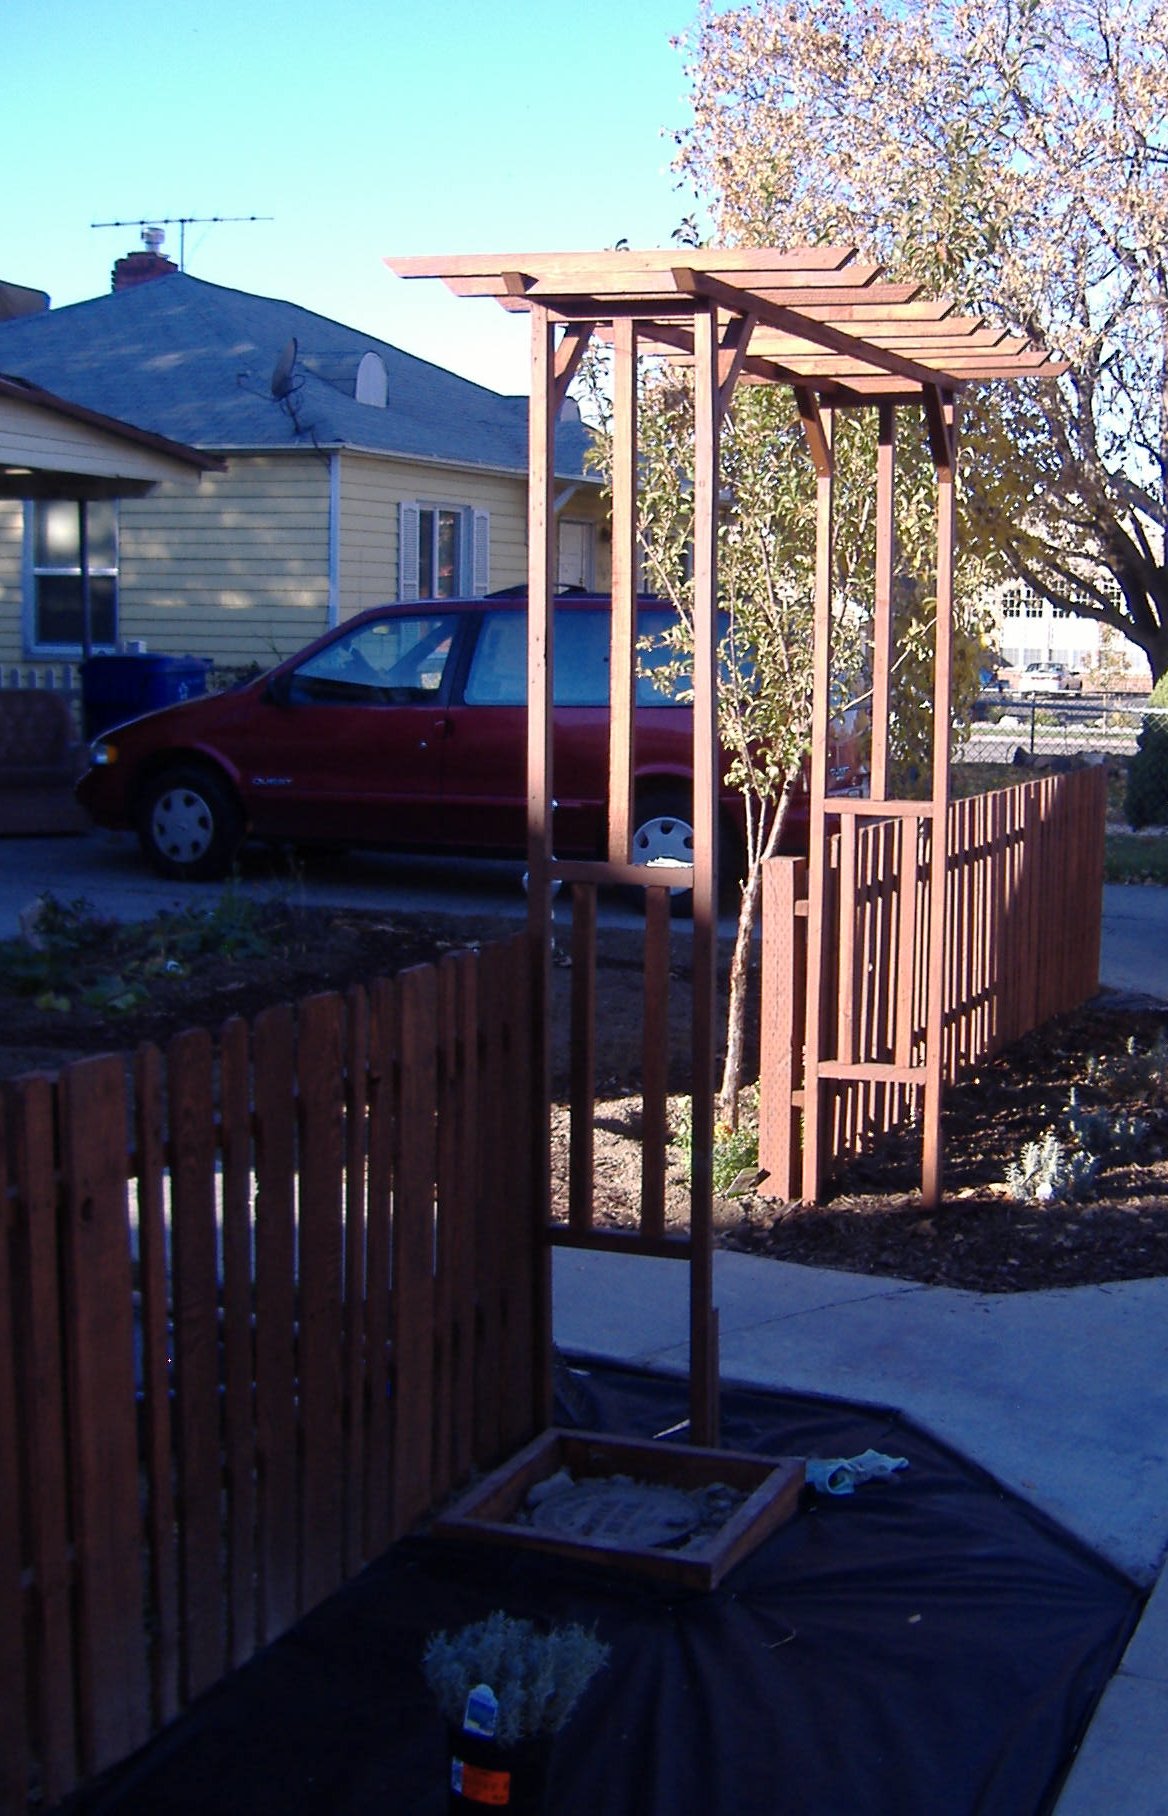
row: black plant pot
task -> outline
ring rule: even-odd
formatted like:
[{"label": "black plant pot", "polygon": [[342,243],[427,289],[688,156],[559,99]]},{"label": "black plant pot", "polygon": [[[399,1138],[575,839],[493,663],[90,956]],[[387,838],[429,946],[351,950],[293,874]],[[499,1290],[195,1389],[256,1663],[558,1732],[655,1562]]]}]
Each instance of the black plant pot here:
[{"label": "black plant pot", "polygon": [[548,1769],[551,1752],[551,1737],[543,1734],[504,1748],[458,1729],[449,1729],[448,1816],[485,1816],[489,1810],[505,1810],[512,1816],[543,1816]]}]

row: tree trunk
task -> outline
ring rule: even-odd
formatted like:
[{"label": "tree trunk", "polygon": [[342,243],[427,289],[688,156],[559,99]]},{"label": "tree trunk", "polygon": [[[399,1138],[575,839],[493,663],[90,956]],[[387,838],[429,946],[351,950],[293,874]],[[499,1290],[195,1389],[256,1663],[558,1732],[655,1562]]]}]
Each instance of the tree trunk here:
[{"label": "tree trunk", "polygon": [[745,1039],[750,957],[761,892],[763,857],[752,862],[742,886],[735,942],[729,977],[726,1052],[717,1108],[718,1120],[734,1130],[738,1125],[738,1103],[745,1060]]}]

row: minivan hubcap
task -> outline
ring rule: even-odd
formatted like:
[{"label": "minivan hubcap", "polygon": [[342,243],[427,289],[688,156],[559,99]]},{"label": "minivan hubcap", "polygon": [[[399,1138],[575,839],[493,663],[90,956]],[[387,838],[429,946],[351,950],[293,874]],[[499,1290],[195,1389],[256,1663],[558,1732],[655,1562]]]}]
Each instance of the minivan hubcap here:
[{"label": "minivan hubcap", "polygon": [[152,835],[160,852],[174,862],[187,863],[196,861],[206,854],[211,844],[214,831],[212,813],[205,800],[191,789],[170,789],[158,799],[152,817]]},{"label": "minivan hubcap", "polygon": [[632,844],[634,862],[651,866],[688,865],[693,862],[693,829],[688,822],[672,815],[659,815],[640,823],[634,834]]}]

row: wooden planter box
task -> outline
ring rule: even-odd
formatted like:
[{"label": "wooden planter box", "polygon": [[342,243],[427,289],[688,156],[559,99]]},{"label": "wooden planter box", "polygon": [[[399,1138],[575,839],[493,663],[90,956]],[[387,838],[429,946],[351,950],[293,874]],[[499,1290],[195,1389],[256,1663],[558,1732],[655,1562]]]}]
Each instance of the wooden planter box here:
[{"label": "wooden planter box", "polygon": [[[530,1549],[707,1591],[795,1512],[804,1479],[803,1461],[551,1428],[438,1515],[431,1529],[438,1536]],[[577,1483],[623,1475],[636,1483],[690,1491],[723,1484],[746,1497],[714,1531],[683,1541],[680,1547],[637,1544],[635,1533],[617,1532],[581,1539],[542,1530],[520,1517],[532,1489],[565,1469]]]}]

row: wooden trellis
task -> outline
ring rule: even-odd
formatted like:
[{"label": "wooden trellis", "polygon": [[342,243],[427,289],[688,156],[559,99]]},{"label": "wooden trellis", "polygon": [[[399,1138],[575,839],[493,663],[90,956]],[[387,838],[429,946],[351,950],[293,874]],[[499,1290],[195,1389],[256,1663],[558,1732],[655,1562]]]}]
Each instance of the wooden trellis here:
[{"label": "wooden trellis", "polygon": [[[874,1082],[910,1082],[920,1089],[924,1130],[922,1197],[932,1207],[941,1196],[945,889],[931,890],[924,1053],[909,1066],[824,1057],[829,928],[824,911],[828,835],[834,814],[861,823],[924,812],[931,824],[929,864],[943,865],[949,770],[955,476],[959,396],[970,381],[1056,375],[1060,369],[1042,350],[924,295],[915,284],[886,282],[850,248],[821,246],[388,259],[401,277],[442,278],[457,295],[487,297],[531,317],[528,680],[529,925],[537,1151],[534,1201],[539,1222],[541,1379],[550,1412],[550,1246],[556,1242],[612,1246],[582,1206],[565,1226],[549,1219],[547,1024],[552,884],[561,879],[584,887],[637,880],[628,851],[635,767],[636,366],[641,353],[683,361],[693,370],[695,399],[693,864],[669,879],[693,887],[692,1173],[690,1239],[675,1250],[690,1262],[691,1437],[703,1444],[717,1439],[717,1329],[712,1297],[712,1177],[714,1089],[718,750],[716,686],[717,514],[719,429],[738,382],[784,384],[794,392],[817,477],[817,542],[805,1041],[804,1194],[819,1191],[824,1116],[833,1080],[862,1072]],[[554,427],[557,413],[592,335],[610,340],[614,353],[612,679],[608,856],[597,864],[559,863],[552,852],[552,598],[554,590]],[[878,548],[873,617],[873,751],[870,798],[844,801],[826,795],[832,671],[833,422],[837,412],[862,408],[880,414],[876,489]],[[888,795],[896,410],[921,414],[937,478],[936,634],[932,792],[928,803],[898,801]],[[647,970],[661,941],[659,908],[649,916]],[[650,1216],[639,1238],[647,1252],[666,1252]]]}]

